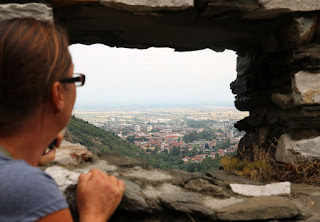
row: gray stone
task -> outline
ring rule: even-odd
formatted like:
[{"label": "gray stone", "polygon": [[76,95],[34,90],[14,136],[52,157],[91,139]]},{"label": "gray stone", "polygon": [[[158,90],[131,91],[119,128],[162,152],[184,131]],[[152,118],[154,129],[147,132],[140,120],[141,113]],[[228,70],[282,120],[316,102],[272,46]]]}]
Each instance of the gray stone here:
[{"label": "gray stone", "polygon": [[51,8],[44,4],[36,3],[28,3],[26,4],[0,4],[0,21],[2,20],[21,17],[32,17],[39,20],[43,20],[51,22],[53,22],[53,15],[52,8]]},{"label": "gray stone", "polygon": [[108,173],[112,173],[118,169],[118,167],[114,165],[110,165],[107,161],[98,159],[100,160],[98,160],[93,162],[94,163],[83,164],[79,167],[74,170],[75,171],[81,173],[86,173],[91,170],[95,168],[96,168],[104,172]]},{"label": "gray stone", "polygon": [[137,170],[140,166],[140,168],[147,168],[147,162],[145,159],[141,159],[131,158],[127,156],[124,156],[117,154],[102,153],[99,159],[101,159],[107,161],[109,165],[114,165],[118,167],[120,167],[133,168],[138,167]]},{"label": "gray stone", "polygon": [[305,71],[301,71],[297,73],[293,76],[292,83],[292,94],[293,100],[295,105],[319,105],[320,103],[320,73],[314,74],[316,73],[310,73]]},{"label": "gray stone", "polygon": [[282,30],[284,31],[282,41],[283,41],[282,46],[294,48],[298,45],[302,45],[311,42],[313,39],[316,31],[318,20],[317,15],[312,15],[314,16],[303,16],[295,17],[292,22],[287,28]]},{"label": "gray stone", "polygon": [[320,10],[320,2],[317,0],[270,0],[258,0],[262,6],[266,9],[271,10],[269,9],[275,10],[279,10],[283,9],[294,12],[299,11],[313,11]]},{"label": "gray stone", "polygon": [[148,185],[144,188],[142,192],[145,197],[149,199],[156,199],[160,197],[160,195],[167,194],[181,193],[184,191],[179,187],[168,183],[164,183],[163,185],[157,186]]},{"label": "gray stone", "polygon": [[309,161],[320,160],[320,151],[319,147],[320,141],[320,137],[310,138],[312,139],[292,140],[289,134],[284,134],[280,137],[279,142],[276,150],[276,154],[275,156],[277,161],[285,163],[292,164],[300,162]]},{"label": "gray stone", "polygon": [[284,194],[289,195],[290,193],[290,187],[291,183],[289,182],[282,182],[278,183],[274,183],[263,185],[258,185],[238,184],[230,184],[230,186],[233,192],[243,195],[248,196],[265,196],[284,195]]},{"label": "gray stone", "polygon": [[216,219],[215,212],[202,204],[201,196],[199,194],[186,192],[188,193],[167,194],[164,194],[160,196],[161,201],[167,208],[180,212],[193,214],[197,214],[201,216],[205,216],[210,218],[212,219]]},{"label": "gray stone", "polygon": [[229,197],[229,195],[220,187],[216,185],[211,184],[208,180],[200,179],[194,179],[189,181],[185,184],[184,188],[187,189],[194,191],[200,192],[207,193],[214,196],[221,197]]},{"label": "gray stone", "polygon": [[172,179],[172,176],[166,173],[162,172],[158,170],[153,170],[147,171],[149,170],[140,169],[136,170],[132,169],[124,173],[124,177],[125,176],[132,178],[137,178],[152,181],[164,181]]},{"label": "gray stone", "polygon": [[148,212],[150,208],[146,201],[143,197],[141,191],[141,187],[137,184],[127,180],[124,180],[124,181],[126,185],[126,189],[123,198],[120,208],[120,209],[129,211],[130,212],[139,212],[141,211]]},{"label": "gray stone", "polygon": [[236,183],[247,184],[259,185],[263,185],[263,183],[256,181],[254,181],[244,177],[241,177],[237,174],[233,172],[223,171],[225,170],[218,170],[220,171],[216,171],[208,173],[207,174],[207,175],[216,179],[216,180],[220,180],[219,185],[220,186],[227,186],[226,184]]},{"label": "gray stone", "polygon": [[316,0],[258,0],[259,4],[260,2],[260,7],[243,15],[242,18],[251,19],[270,19],[275,18],[283,14],[285,14],[295,12],[316,11],[320,9],[320,5],[318,1]]},{"label": "gray stone", "polygon": [[244,12],[250,12],[255,10],[261,8],[261,5],[255,0],[237,1],[239,0],[199,0],[196,2],[200,5],[203,4],[207,4],[207,5],[206,9],[202,12],[201,16],[214,16],[223,15],[227,12],[239,11]]},{"label": "gray stone", "polygon": [[60,146],[56,151],[55,158],[53,162],[62,166],[77,166],[86,161],[91,161],[93,157],[93,153],[90,152],[86,147],[79,144],[74,144],[67,141],[63,141]]},{"label": "gray stone", "polygon": [[99,0],[100,4],[106,6],[128,11],[150,11],[169,10],[184,10],[188,8],[193,7],[193,0]]},{"label": "gray stone", "polygon": [[293,219],[303,214],[297,206],[291,203],[289,199],[283,197],[279,197],[275,196],[276,197],[256,197],[248,199],[246,201],[229,206],[221,209],[217,212],[217,216],[220,220],[227,221],[254,221],[265,220],[288,219]]},{"label": "gray stone", "polygon": [[223,199],[212,198],[212,197],[207,196],[203,198],[204,200],[203,202],[205,206],[211,209],[215,210],[223,208],[229,206],[239,203],[243,202],[244,200],[244,199],[232,197],[231,198]]},{"label": "gray stone", "polygon": [[202,200],[201,196],[197,193],[187,192],[174,193],[176,192],[172,193],[165,193],[160,195],[160,197],[161,201],[171,205],[171,204],[176,202],[183,203],[187,203],[191,204],[202,205]]},{"label": "gray stone", "polygon": [[[208,48],[219,51],[227,49],[237,50],[244,49],[252,49],[261,44],[261,39],[272,33],[278,33],[281,28],[286,25],[283,21],[279,22],[270,22],[241,19],[247,12],[260,7],[259,3],[255,0],[236,1],[220,0],[221,4],[213,5],[219,2],[215,0],[205,1],[181,0],[173,1],[169,0],[161,1],[151,0],[153,1],[105,0],[101,0],[99,4],[80,4],[68,7],[55,7],[55,20],[63,24],[66,28],[70,30],[70,39],[71,43],[77,43],[81,42],[87,44],[101,43],[113,46],[132,48],[165,47],[170,47],[180,51],[192,50]],[[219,14],[208,17],[202,15],[209,6],[211,13],[219,12]],[[199,5],[193,6],[194,2]],[[127,11],[133,11],[129,14]]]},{"label": "gray stone", "polygon": [[[295,218],[303,219],[309,216],[316,221],[319,217],[318,209],[317,205],[320,200],[320,192],[319,188],[305,185],[293,185],[291,199],[277,196],[267,197],[255,197],[251,198],[240,196],[230,191],[230,198],[216,198],[212,195],[202,191],[207,189],[210,183],[206,181],[205,176],[197,178],[197,175],[185,172],[193,182],[187,183],[182,187],[171,183],[181,183],[179,177],[177,182],[173,180],[169,182],[142,180],[135,178],[133,181],[123,178],[126,184],[126,190],[122,201],[114,217],[114,221],[168,221],[168,215],[176,215],[169,221],[186,221],[183,215],[188,215],[197,221],[214,221],[218,220],[229,221],[247,221],[270,220],[285,219],[289,220]],[[61,167],[53,166],[45,170],[55,179],[70,205],[71,211],[74,217],[77,222],[78,214],[76,206],[76,185],[79,174],[75,172],[76,169],[68,170]],[[232,182],[251,184],[261,184],[220,170],[209,175],[213,181],[219,181],[219,186],[223,191],[231,183],[231,188],[233,188]],[[119,174],[123,174],[123,172],[133,170],[130,168],[124,169],[118,167]],[[150,175],[155,171],[150,170]],[[198,190],[193,186],[199,186]],[[96,162],[107,162],[105,160]],[[190,192],[191,187],[194,191]]]},{"label": "gray stone", "polygon": [[249,76],[238,76],[235,81],[234,81],[230,84],[230,88],[231,88],[233,94],[236,94],[241,95],[249,92],[251,87],[250,88],[251,83],[248,77]]},{"label": "gray stone", "polygon": [[280,107],[280,108],[285,109],[289,109],[293,107],[294,107],[293,98],[292,100],[292,96],[293,95],[289,94],[273,93],[271,97],[273,103]]},{"label": "gray stone", "polygon": [[66,188],[71,185],[74,185],[78,183],[78,179],[80,174],[66,169],[62,167],[58,166],[51,166],[53,167],[49,167],[44,171],[47,173],[55,180],[58,185],[61,192],[63,193]]},{"label": "gray stone", "polygon": [[255,55],[253,51],[247,50],[248,51],[238,52],[237,63],[236,69],[237,71],[237,75],[238,77],[243,75],[245,74],[249,74],[247,73],[251,71],[250,70],[253,63],[254,64],[255,59]]},{"label": "gray stone", "polygon": [[295,69],[296,70],[301,70],[301,67],[303,67],[303,70],[306,71],[313,73],[316,71],[320,70],[320,46],[316,44],[308,44],[297,48],[293,53],[292,58],[290,58],[291,62],[291,67]]}]

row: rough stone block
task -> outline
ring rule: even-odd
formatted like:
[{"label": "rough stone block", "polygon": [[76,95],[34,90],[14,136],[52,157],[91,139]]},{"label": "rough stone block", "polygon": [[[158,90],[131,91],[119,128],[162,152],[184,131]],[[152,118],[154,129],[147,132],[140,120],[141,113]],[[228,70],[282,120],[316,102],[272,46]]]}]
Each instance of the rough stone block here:
[{"label": "rough stone block", "polygon": [[66,188],[71,185],[77,184],[78,183],[78,179],[80,175],[80,174],[66,169],[62,167],[58,166],[53,166],[48,168],[44,171],[47,173],[55,180],[58,185],[61,192],[63,193]]},{"label": "rough stone block", "polygon": [[239,11],[244,12],[249,12],[260,8],[262,6],[256,1],[258,0],[248,0],[244,1],[234,0],[199,0],[195,2],[199,5],[207,5],[206,9],[200,14],[203,16],[212,16],[223,15],[226,13],[230,13]]},{"label": "rough stone block", "polygon": [[209,208],[213,210],[215,210],[227,207],[235,204],[240,203],[244,201],[244,199],[238,198],[233,197],[225,199],[221,199],[213,198],[209,196],[205,196],[207,197],[204,197],[204,205]]},{"label": "rough stone block", "polygon": [[142,169],[133,169],[127,172],[123,175],[127,176],[131,178],[139,178],[150,181],[164,181],[172,179],[172,176],[166,173],[162,172],[158,170],[154,170],[150,171]]},{"label": "rough stone block", "polygon": [[283,39],[283,45],[288,45],[288,47],[294,47],[298,45],[302,45],[306,43],[308,43],[312,41],[316,31],[317,27],[318,19],[316,15],[311,15],[313,16],[303,16],[295,17],[292,22],[284,32]]},{"label": "rough stone block", "polygon": [[229,196],[222,188],[217,185],[212,184],[208,181],[203,179],[194,179],[189,181],[185,184],[184,188],[187,189],[194,191],[205,193],[208,193],[215,196],[222,197],[229,197]]},{"label": "rough stone block", "polygon": [[259,9],[253,11],[243,15],[242,18],[251,19],[270,19],[275,18],[283,14],[289,13],[296,12],[316,11],[320,9],[320,5],[319,1],[315,0],[258,0],[260,4],[260,5]]},{"label": "rough stone block", "polygon": [[304,70],[313,72],[316,70],[320,70],[320,46],[315,44],[310,44],[299,47],[295,50],[291,58],[290,57],[291,62],[290,66],[295,70],[300,70],[302,66]]},{"label": "rough stone block", "polygon": [[297,217],[301,215],[300,209],[295,205],[291,203],[289,199],[283,197],[279,197],[275,196],[276,197],[259,197],[251,198],[246,201],[226,207],[220,210],[217,215],[220,220],[227,221],[257,221],[264,220],[287,219],[292,219]]},{"label": "rough stone block", "polygon": [[286,134],[284,134],[280,137],[279,142],[276,150],[276,154],[275,156],[277,161],[289,164],[294,164],[300,162],[309,161],[320,160],[320,148],[319,150],[320,142],[320,136],[311,139],[293,140],[291,139],[290,135]]},{"label": "rough stone block", "polygon": [[73,144],[69,142],[65,141],[63,141],[59,148],[56,151],[56,153],[54,163],[64,166],[78,166],[81,162],[92,160],[93,156],[93,154],[89,151],[88,151],[86,147],[79,144]]},{"label": "rough stone block", "polygon": [[34,17],[35,19],[49,21],[49,22],[53,22],[53,15],[52,8],[51,8],[44,4],[36,3],[28,3],[26,4],[0,4],[0,21],[13,18],[22,17]]},{"label": "rough stone block", "polygon": [[289,182],[281,182],[279,183],[275,183],[263,185],[258,185],[238,184],[230,184],[230,186],[233,192],[243,195],[248,196],[270,196],[277,195],[290,194],[290,187],[291,183]]},{"label": "rough stone block", "polygon": [[283,109],[289,109],[293,107],[294,106],[292,98],[292,96],[288,94],[287,94],[276,93],[272,94],[271,98],[273,103],[282,108]]},{"label": "rough stone block", "polygon": [[255,60],[255,56],[254,51],[247,50],[249,51],[238,52],[237,63],[236,69],[237,73],[237,76],[241,76],[248,73],[250,70],[253,63],[254,65]]},{"label": "rough stone block", "polygon": [[143,197],[141,193],[141,187],[137,184],[127,180],[124,180],[124,181],[126,185],[126,189],[123,198],[121,206],[121,209],[133,212],[140,211],[148,211],[148,210],[150,207],[149,206]]},{"label": "rough stone block", "polygon": [[194,1],[192,0],[151,0],[153,1],[147,0],[100,0],[100,4],[105,5],[103,6],[115,8],[128,11],[150,11],[169,10],[184,10],[186,9],[194,6]]},{"label": "rough stone block", "polygon": [[289,11],[295,12],[296,11],[313,11],[320,10],[320,1],[316,0],[286,0],[288,1],[282,0],[258,0],[262,6],[266,9],[277,9],[275,10],[285,9]]},{"label": "rough stone block", "polygon": [[301,72],[296,73],[293,78],[292,81],[292,95],[294,103],[294,104],[299,105],[316,105],[320,104],[320,73],[315,74],[304,71],[299,71]]}]

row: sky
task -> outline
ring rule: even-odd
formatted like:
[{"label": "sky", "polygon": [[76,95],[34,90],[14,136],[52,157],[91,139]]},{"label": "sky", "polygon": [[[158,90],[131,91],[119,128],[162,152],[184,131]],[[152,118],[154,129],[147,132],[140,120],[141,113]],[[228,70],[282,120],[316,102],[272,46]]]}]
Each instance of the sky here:
[{"label": "sky", "polygon": [[218,53],[208,49],[189,52],[176,52],[170,48],[150,48],[145,50],[109,47],[101,44],[87,45],[76,44],[69,47],[74,65],[74,72],[84,73],[86,76],[86,82],[84,86],[77,88],[77,94],[76,107],[89,105],[183,105],[228,105],[233,106],[234,102],[234,96],[231,92],[230,87],[230,83],[236,79],[236,56],[235,52],[227,50],[221,53]]}]

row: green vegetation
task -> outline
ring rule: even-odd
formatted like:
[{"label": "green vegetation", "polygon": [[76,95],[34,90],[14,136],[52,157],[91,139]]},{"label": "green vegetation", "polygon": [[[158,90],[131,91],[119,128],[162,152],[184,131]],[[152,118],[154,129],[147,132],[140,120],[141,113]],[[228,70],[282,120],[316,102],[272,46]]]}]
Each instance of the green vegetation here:
[{"label": "green vegetation", "polygon": [[218,170],[220,166],[220,163],[221,157],[217,157],[216,159],[209,158],[205,158],[201,163],[187,163],[185,166],[187,171],[190,172],[199,172],[204,173],[212,171]]},{"label": "green vegetation", "polygon": [[196,141],[201,139],[208,140],[216,139],[215,133],[217,132],[216,130],[212,129],[208,130],[202,130],[204,131],[197,133],[196,131],[190,132],[192,133],[186,134],[184,135],[183,140],[186,143],[188,143]]},{"label": "green vegetation", "polygon": [[[67,128],[70,133],[68,140],[74,143],[79,143],[87,147],[91,151],[97,153],[115,153],[135,158],[141,158],[146,159],[149,165],[155,168],[166,169],[178,169],[193,172],[200,172],[204,173],[210,171],[217,170],[220,165],[220,158],[213,159],[209,158],[205,158],[202,163],[183,163],[182,158],[187,155],[191,157],[202,153],[195,150],[189,151],[185,148],[181,154],[179,146],[174,148],[171,153],[166,152],[156,153],[158,149],[149,155],[148,155],[137,146],[126,140],[124,140],[109,132],[95,126],[81,119],[72,116]],[[128,140],[134,141],[135,137]]]},{"label": "green vegetation", "polygon": [[216,149],[218,150],[219,149],[225,149],[229,147],[231,146],[229,145],[234,145],[236,144],[231,144],[230,141],[229,137],[228,139],[227,139],[222,143],[216,145]]},{"label": "green vegetation", "polygon": [[199,121],[186,119],[187,125],[188,127],[195,128],[206,128],[215,124],[213,123],[216,123],[216,121],[212,120],[207,120]]},{"label": "green vegetation", "polygon": [[138,147],[130,143],[129,142],[118,137],[87,122],[74,116],[73,115],[67,127],[67,128],[71,134],[71,142],[78,143],[82,144],[87,147],[90,151],[104,153],[104,152],[115,153],[132,157],[138,157],[143,158],[147,154]]},{"label": "green vegetation", "polygon": [[219,170],[221,157],[219,157],[215,159],[210,158],[206,158],[200,163],[185,163],[182,161],[182,157],[181,155],[177,156],[164,152],[159,153],[161,154],[154,155],[150,155],[146,158],[148,158],[148,164],[153,167],[163,169],[175,169],[182,170],[190,172],[199,172],[204,173],[217,170]]}]

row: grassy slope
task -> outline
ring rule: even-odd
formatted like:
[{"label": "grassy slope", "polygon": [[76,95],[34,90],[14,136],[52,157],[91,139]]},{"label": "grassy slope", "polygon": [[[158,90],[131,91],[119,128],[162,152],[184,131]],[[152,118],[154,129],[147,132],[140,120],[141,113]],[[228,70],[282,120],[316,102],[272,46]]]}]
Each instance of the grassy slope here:
[{"label": "grassy slope", "polygon": [[85,121],[74,116],[73,115],[67,127],[70,134],[67,135],[67,139],[74,143],[79,143],[87,147],[90,151],[103,153],[104,152],[115,153],[132,157],[140,157],[146,156],[144,152],[140,150],[140,148],[114,135],[107,131],[101,129]]}]

